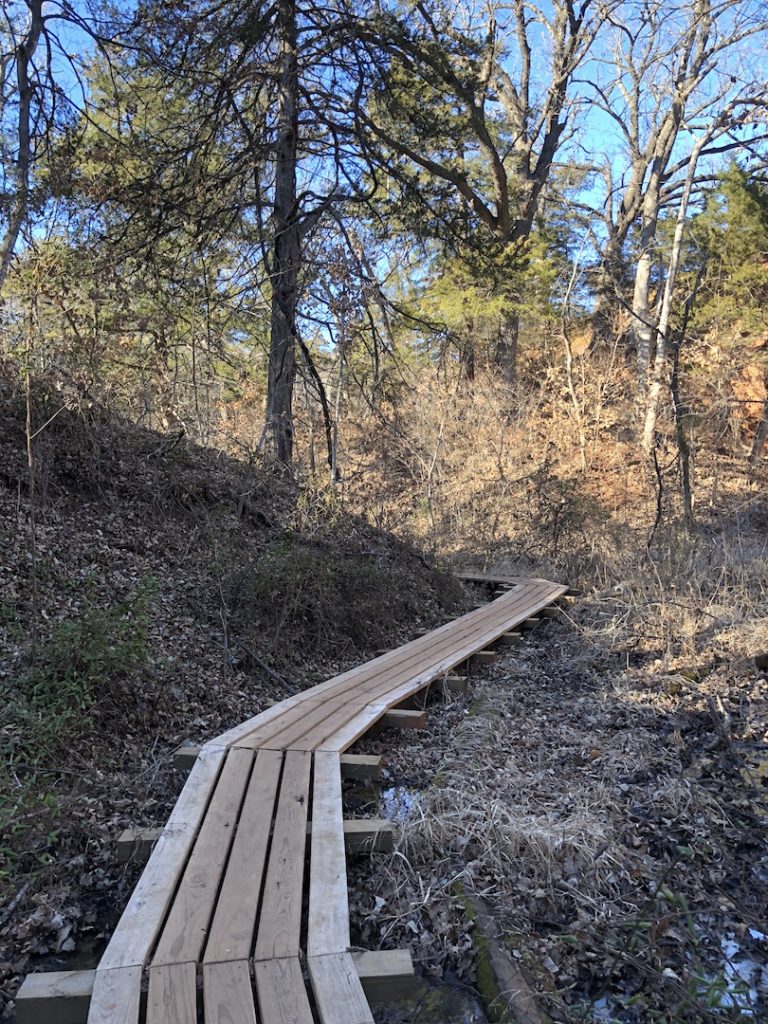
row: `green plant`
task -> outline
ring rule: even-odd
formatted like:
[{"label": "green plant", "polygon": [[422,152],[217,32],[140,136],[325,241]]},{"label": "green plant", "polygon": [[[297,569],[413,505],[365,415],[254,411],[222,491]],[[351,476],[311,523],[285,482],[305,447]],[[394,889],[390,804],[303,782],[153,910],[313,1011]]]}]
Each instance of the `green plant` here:
[{"label": "green plant", "polygon": [[85,608],[79,616],[59,623],[34,653],[34,663],[11,682],[8,697],[0,711],[0,733],[11,752],[11,760],[27,763],[47,763],[77,735],[88,732],[92,726],[91,711],[97,701],[115,699],[123,682],[145,663],[148,657],[147,635],[150,622],[151,605],[156,589],[153,580],[145,580],[128,600],[104,608],[96,606],[92,595],[87,596]]}]

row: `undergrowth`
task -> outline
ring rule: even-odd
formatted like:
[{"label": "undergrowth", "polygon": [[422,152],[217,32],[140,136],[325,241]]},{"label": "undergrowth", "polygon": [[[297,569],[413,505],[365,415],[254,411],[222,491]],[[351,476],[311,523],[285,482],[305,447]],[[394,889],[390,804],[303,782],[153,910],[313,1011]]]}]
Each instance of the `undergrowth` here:
[{"label": "undergrowth", "polygon": [[[29,872],[49,865],[58,833],[59,802],[55,782],[60,760],[65,760],[70,749],[84,747],[94,732],[101,712],[131,697],[126,692],[132,680],[149,660],[148,634],[156,585],[153,579],[145,579],[128,600],[103,607],[96,604],[92,594],[87,593],[80,614],[57,624],[48,636],[27,646],[28,665],[11,680],[0,713],[0,735],[6,756],[0,771],[0,833],[6,838],[0,850],[0,889],[24,858]],[[9,604],[1,608],[5,625],[21,637],[22,623]]]}]

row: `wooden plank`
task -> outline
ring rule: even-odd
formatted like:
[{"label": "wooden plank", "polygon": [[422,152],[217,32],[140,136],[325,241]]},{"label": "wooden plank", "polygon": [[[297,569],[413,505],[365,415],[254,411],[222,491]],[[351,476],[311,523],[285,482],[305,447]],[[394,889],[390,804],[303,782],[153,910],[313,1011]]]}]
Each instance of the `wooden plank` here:
[{"label": "wooden plank", "polygon": [[467,692],[468,688],[468,679],[466,676],[452,675],[448,675],[437,684],[441,689],[445,696],[452,696],[461,695]]},{"label": "wooden plank", "polygon": [[387,1002],[411,997],[416,989],[418,982],[415,972],[410,950],[405,948],[390,950],[362,951],[351,951],[352,961],[361,983],[366,999],[370,1002]]},{"label": "wooden plank", "polygon": [[[167,911],[190,849],[191,849],[224,760],[223,751],[213,751],[199,757],[186,781],[182,792],[125,909],[98,967],[99,972],[127,966],[143,965],[149,957],[151,947]],[[125,1000],[132,998],[126,993]]]},{"label": "wooden plank", "polygon": [[342,807],[341,774],[338,754],[334,752],[317,752],[314,757],[314,772],[310,856],[309,902],[307,952],[309,956],[348,951],[350,944],[349,915],[345,851],[345,838]]},{"label": "wooden plank", "polygon": [[180,771],[189,771],[194,765],[202,748],[198,745],[189,744],[180,746],[174,751],[173,758],[174,768]]},{"label": "wooden plank", "polygon": [[499,639],[503,644],[516,644],[522,642],[522,633],[515,631],[504,632]]},{"label": "wooden plank", "polygon": [[[251,906],[254,901],[258,898],[259,887],[254,884],[251,888],[250,883],[247,893],[240,889],[239,899],[234,894],[237,890],[233,886],[233,895],[231,901],[227,899],[226,906],[232,904],[239,917],[246,913],[246,906]],[[359,847],[360,843],[357,838],[357,834],[362,827],[359,822],[366,819],[350,819],[344,822],[344,830],[349,832],[351,838],[347,847],[347,851],[356,851]],[[132,859],[138,859],[144,850],[150,849],[149,842],[153,837],[158,838],[162,833],[163,829],[145,829],[142,835],[142,845],[140,846]],[[232,953],[219,957],[211,953],[210,958],[207,951],[204,959],[210,959],[211,962],[218,962],[225,960],[233,959]],[[260,751],[265,754],[268,753],[277,757],[281,757],[282,753],[278,751]],[[312,835],[312,824],[308,821],[307,828],[307,835]],[[229,876],[229,866],[226,873],[224,885],[229,890],[230,886],[226,884]],[[219,916],[219,907],[222,903],[221,897],[217,902],[216,915]],[[223,920],[226,921],[226,911],[222,910],[221,915]],[[269,833],[267,825],[267,830],[264,836],[265,842],[268,837]],[[378,826],[371,828],[372,833],[377,831]],[[211,930],[212,935],[215,927],[212,923]],[[247,867],[242,869],[247,872]],[[373,820],[378,822],[378,819],[370,819]],[[263,825],[266,823],[262,822],[259,824]],[[237,843],[237,834],[235,841]],[[240,827],[238,826],[238,834]],[[367,778],[370,776],[363,776]],[[376,849],[381,848],[377,846]],[[234,850],[231,859],[234,854]]]},{"label": "wooden plank", "polygon": [[292,708],[317,697],[316,688],[310,688],[276,703],[271,704],[258,714],[234,727],[205,744],[204,750],[211,748],[216,749],[239,745],[240,740],[255,730],[272,721],[279,718]]},{"label": "wooden plank", "polygon": [[473,663],[477,666],[481,666],[492,665],[498,660],[499,652],[490,650],[484,650],[476,653],[472,658]]},{"label": "wooden plank", "polygon": [[565,618],[565,614],[562,608],[555,605],[550,605],[539,610],[538,616],[546,618],[561,619]]},{"label": "wooden plank", "polygon": [[427,711],[396,709],[387,711],[378,721],[382,728],[415,729],[421,729],[426,727]]},{"label": "wooden plank", "polygon": [[[16,1024],[85,1024],[96,976],[96,970],[52,972],[28,975],[16,997]],[[205,964],[203,970],[204,1014],[207,1024],[227,1019],[222,1011],[225,1004],[231,1012],[231,1018],[239,1024],[255,1024],[254,1001],[247,961],[234,961],[227,963]],[[405,998],[410,995],[416,979],[409,949],[352,952],[352,959],[368,1001]],[[257,966],[268,968],[270,962],[260,962]]]},{"label": "wooden plank", "polygon": [[[334,729],[328,732],[328,719],[322,714],[324,735],[318,735],[318,742],[326,748],[325,741],[336,731],[341,730],[354,714],[344,706],[350,697],[361,703],[380,695],[403,683],[429,683],[496,639],[500,634],[531,615],[533,611],[557,598],[565,589],[562,585],[541,581],[526,587],[518,587],[485,608],[472,612],[421,638],[414,640],[391,653],[349,671],[309,691],[313,699],[343,696]],[[255,745],[273,745],[268,730],[261,729]],[[294,724],[303,717],[299,708],[289,708],[286,713]],[[278,740],[281,746],[296,746],[293,741],[282,735]],[[310,742],[302,742],[301,749],[313,749]],[[249,742],[254,736],[243,736],[238,742]],[[286,721],[280,721],[279,730],[284,731]],[[305,731],[307,740],[313,737]]]},{"label": "wooden plank", "polygon": [[538,617],[534,616],[525,619],[521,624],[522,628],[527,629],[532,629],[539,624],[542,620]]},{"label": "wooden plank", "polygon": [[394,829],[392,823],[385,819],[368,819],[348,819],[344,821],[343,829],[345,849],[348,853],[363,854],[369,854],[373,852],[391,852],[394,847]]},{"label": "wooden plank", "polygon": [[205,950],[204,963],[247,960],[251,951],[266,860],[268,844],[283,758],[281,752],[262,750],[257,753],[253,771],[243,805]]},{"label": "wooden plank", "polygon": [[203,970],[203,995],[204,1017],[206,1024],[256,1024],[255,1005],[248,960],[230,962],[205,964]]},{"label": "wooden plank", "polygon": [[194,963],[177,963],[151,967],[149,974],[149,986],[147,1003],[146,1024],[197,1024],[196,967]]},{"label": "wooden plank", "polygon": [[[370,730],[387,710],[387,704],[372,704],[365,708],[357,710],[355,714],[343,724],[335,728],[327,737],[321,739],[311,736],[305,741],[301,742],[306,745],[308,749],[341,751],[345,750],[358,739]],[[330,723],[332,730],[335,723]]]},{"label": "wooden plank", "polygon": [[156,844],[165,831],[164,827],[142,827],[135,829],[131,828],[123,830],[116,842],[116,848],[117,862],[121,864],[131,862],[146,863],[149,859]]},{"label": "wooden plank", "polygon": [[351,957],[350,953],[339,953],[320,956],[308,957],[308,967],[314,996],[322,1024],[374,1024],[372,1015]]},{"label": "wooden plank", "polygon": [[286,753],[265,883],[265,891],[256,940],[255,959],[259,960],[298,957],[300,949],[300,932],[311,756],[308,752],[290,750]]},{"label": "wooden plank", "polygon": [[87,1021],[90,1024],[138,1024],[141,999],[142,966],[130,966],[111,969],[102,969],[103,959],[96,972]]},{"label": "wooden plank", "polygon": [[314,1024],[314,1019],[310,1005],[300,964],[298,958],[255,961],[254,969],[260,1018],[262,1024]]},{"label": "wooden plank", "polygon": [[16,1024],[84,1024],[88,1013],[95,976],[95,970],[82,971],[50,972],[27,975],[17,993],[15,1000]]},{"label": "wooden plank", "polygon": [[[372,755],[355,755],[341,754],[340,759],[342,779],[368,780],[380,777],[382,757]],[[191,770],[202,748],[198,746],[189,745],[178,747],[174,754],[174,767],[181,771]],[[126,841],[130,839],[130,830],[125,830],[118,840],[118,861],[121,862],[120,844],[124,836]],[[152,841],[154,843],[159,836],[161,829],[156,829],[157,834]]]},{"label": "wooden plank", "polygon": [[381,777],[382,757],[377,755],[359,755],[341,754],[340,763],[342,778],[353,780],[374,780]]},{"label": "wooden plank", "polygon": [[229,752],[199,834],[172,905],[152,961],[154,966],[198,960],[205,940],[221,878],[245,790],[253,763],[253,755],[247,751],[235,749]]}]

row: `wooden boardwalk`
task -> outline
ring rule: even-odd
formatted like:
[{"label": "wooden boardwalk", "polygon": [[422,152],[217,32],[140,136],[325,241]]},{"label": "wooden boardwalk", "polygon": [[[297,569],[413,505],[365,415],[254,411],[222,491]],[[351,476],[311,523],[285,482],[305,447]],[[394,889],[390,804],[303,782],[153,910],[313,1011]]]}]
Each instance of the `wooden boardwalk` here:
[{"label": "wooden boardwalk", "polygon": [[42,989],[44,975],[29,976],[18,997],[18,1022],[86,1019],[89,1024],[345,1024],[373,1024],[364,988],[365,972],[350,949],[341,771],[354,761],[343,753],[396,706],[435,683],[564,595],[568,588],[545,580],[501,580],[490,577],[485,582],[506,582],[509,590],[487,604],[399,648],[280,703],[207,743],[200,752],[99,965],[85,984],[80,1011],[58,1015],[66,1000]]}]

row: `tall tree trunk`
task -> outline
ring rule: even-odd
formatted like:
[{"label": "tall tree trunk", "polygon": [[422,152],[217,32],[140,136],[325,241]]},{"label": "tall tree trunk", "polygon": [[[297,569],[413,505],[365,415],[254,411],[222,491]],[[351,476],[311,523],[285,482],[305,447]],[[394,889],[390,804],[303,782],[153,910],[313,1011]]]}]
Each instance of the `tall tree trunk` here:
[{"label": "tall tree trunk", "polygon": [[275,190],[273,216],[274,243],[273,248],[271,322],[266,421],[267,435],[274,454],[280,463],[291,464],[293,453],[293,438],[292,402],[296,368],[295,356],[296,342],[297,279],[300,258],[300,238],[296,197],[298,129],[298,90],[297,17],[295,0],[278,0],[277,8],[280,45],[278,80],[279,91],[278,124],[275,163]]},{"label": "tall tree trunk", "polygon": [[612,238],[608,242],[603,253],[596,284],[597,303],[591,318],[592,336],[592,344],[597,347],[611,347],[616,340],[620,312],[623,280],[623,269],[618,238]]},{"label": "tall tree trunk", "polygon": [[14,192],[11,199],[6,230],[0,245],[0,295],[3,289],[20,232],[28,213],[31,165],[32,161],[31,113],[34,84],[30,77],[30,67],[43,29],[42,10],[42,0],[27,0],[30,16],[30,21],[26,34],[15,50],[16,81],[18,94],[17,142],[17,156],[13,175],[14,181]]},{"label": "tall tree trunk", "polygon": [[[648,388],[642,443],[643,450],[649,454],[653,447],[659,402],[667,360],[667,346],[673,294],[676,282],[688,212],[688,208],[699,156],[704,146],[711,138],[711,132],[702,136],[694,146],[690,155],[686,177],[679,205],[659,316],[657,326],[648,326],[648,358],[650,363],[650,350],[656,336],[656,351],[652,379]],[[650,310],[647,308],[645,320],[650,324]],[[640,354],[638,351],[638,367]]]},{"label": "tall tree trunk", "polygon": [[518,313],[514,313],[508,316],[504,321],[501,326],[494,356],[494,363],[506,383],[513,384],[516,377],[518,347],[520,320]]},{"label": "tall tree trunk", "polygon": [[640,254],[638,258],[635,276],[632,305],[632,332],[635,343],[638,387],[641,396],[647,392],[655,333],[652,317],[650,298],[650,286],[652,269],[656,245],[656,231],[658,216],[658,205],[651,199],[647,205],[652,211],[647,218],[644,214],[640,240]]}]

